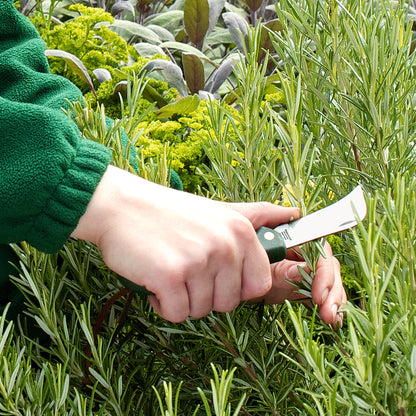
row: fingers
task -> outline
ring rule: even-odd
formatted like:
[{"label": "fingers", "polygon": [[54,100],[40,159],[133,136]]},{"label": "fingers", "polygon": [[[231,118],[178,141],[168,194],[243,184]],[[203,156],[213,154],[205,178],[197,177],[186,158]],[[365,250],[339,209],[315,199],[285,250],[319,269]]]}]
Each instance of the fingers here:
[{"label": "fingers", "polygon": [[[343,313],[339,312],[340,305],[347,302],[347,298],[345,290],[343,286],[342,281],[339,262],[336,258],[332,257],[328,261],[332,263],[333,269],[334,282],[325,300],[320,305],[320,314],[321,318],[324,322],[332,325],[335,330],[343,325]],[[326,278],[321,273],[323,269],[317,270],[314,282]],[[315,288],[313,284],[312,289],[314,293]]]},{"label": "fingers", "polygon": [[324,322],[332,325],[334,329],[343,324],[343,314],[338,312],[340,304],[346,303],[347,299],[346,293],[342,283],[340,268],[340,265],[337,259],[333,257],[330,245],[327,242],[324,248],[327,255],[326,259],[322,257],[318,260],[315,277],[312,286],[312,297],[315,303],[320,305],[320,316]]},{"label": "fingers", "polygon": [[[149,275],[164,277],[146,285],[149,290],[157,295],[149,298],[152,305],[160,316],[172,322],[181,322],[189,317],[198,318],[205,316],[211,311],[228,312],[236,308],[243,300],[264,294],[271,288],[271,280],[270,267],[267,256],[257,237],[253,227],[244,217],[237,215],[233,212],[232,223],[227,226],[227,233],[223,232],[217,233],[211,230],[210,234],[205,234],[205,238],[201,241],[197,238],[188,236],[186,244],[182,246],[181,251],[172,258],[165,257],[162,261],[157,262],[153,270],[148,270]],[[202,235],[202,230],[194,230],[194,236]]]},{"label": "fingers", "polygon": [[310,271],[305,262],[294,261],[290,260],[283,260],[283,261],[275,263],[270,266],[272,275],[272,289],[261,299],[257,299],[257,301],[262,300],[267,304],[277,304],[282,303],[286,300],[297,300],[306,297],[298,292],[298,285],[302,280],[302,276],[298,268],[304,269],[308,274]]},{"label": "fingers", "polygon": [[[320,257],[318,261],[316,271],[312,285],[312,299],[319,307],[321,317],[324,322],[332,325],[334,329],[342,325],[343,314],[338,312],[339,306],[347,301],[347,297],[342,282],[339,262],[332,254],[332,250],[329,244],[326,244],[324,248],[326,253],[326,258]],[[288,258],[280,262],[271,265],[272,279],[272,288],[266,295],[260,298],[253,299],[252,302],[264,301],[268,304],[282,303],[286,300],[296,300],[305,299],[304,295],[298,293],[299,286],[303,278],[300,269],[303,269],[306,273],[310,273],[310,270],[305,262],[300,260],[298,253],[288,251]]]},{"label": "fingers", "polygon": [[227,206],[237,211],[248,219],[256,230],[262,226],[271,227],[276,227],[277,225],[289,222],[299,218],[300,214],[300,210],[295,207],[284,207],[270,203],[264,202],[257,202],[253,203],[228,203]]},{"label": "fingers", "polygon": [[326,242],[324,249],[326,254],[326,258],[321,256],[318,261],[316,271],[316,275],[313,283],[312,296],[313,301],[317,304],[320,305],[324,303],[328,295],[334,284],[335,278],[335,271],[334,266],[332,249],[330,245]]}]

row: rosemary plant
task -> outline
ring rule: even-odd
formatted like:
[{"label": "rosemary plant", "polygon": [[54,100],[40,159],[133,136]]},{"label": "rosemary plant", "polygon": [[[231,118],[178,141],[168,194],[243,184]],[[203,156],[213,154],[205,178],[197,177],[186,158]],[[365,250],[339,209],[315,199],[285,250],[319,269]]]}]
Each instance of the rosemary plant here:
[{"label": "rosemary plant", "polygon": [[[299,205],[303,214],[336,200],[361,182],[367,194],[368,211],[366,220],[355,229],[333,239],[334,249],[342,264],[350,302],[341,306],[345,312],[344,327],[334,331],[320,321],[317,310],[301,303],[267,306],[242,305],[230,314],[212,313],[205,318],[172,325],[156,315],[145,298],[130,294],[104,264],[96,247],[81,241],[69,241],[59,253],[46,256],[24,243],[14,247],[20,258],[13,280],[27,300],[25,314],[9,323],[10,310],[7,306],[0,319],[0,415],[16,415],[214,415],[410,416],[416,413],[416,212],[415,147],[416,127],[414,67],[413,10],[404,2],[347,0],[282,0],[275,4],[280,30],[269,32],[273,47],[266,52],[258,48],[265,29],[251,28],[234,75],[236,88],[222,100],[209,102],[206,120],[208,135],[203,137],[207,162],[201,170],[206,183],[201,191],[221,200],[244,201],[264,200]],[[148,160],[139,155],[130,157],[140,134],[139,102],[145,80],[137,77],[127,81],[122,116],[108,129],[104,105],[93,108],[74,103],[68,115],[74,119],[85,136],[113,148],[115,165],[167,186],[169,182],[169,147],[159,160]],[[305,246],[302,252],[312,267],[320,252],[319,244]],[[128,141],[121,133],[122,126],[128,134]]]}]

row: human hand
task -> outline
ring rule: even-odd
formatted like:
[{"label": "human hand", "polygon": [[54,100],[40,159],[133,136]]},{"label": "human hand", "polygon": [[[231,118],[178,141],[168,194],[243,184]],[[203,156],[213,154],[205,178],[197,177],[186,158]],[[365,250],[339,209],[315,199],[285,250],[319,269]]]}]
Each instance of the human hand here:
[{"label": "human hand", "polygon": [[134,175],[110,166],[104,175],[87,209],[71,236],[93,242],[101,249],[103,260],[116,273],[154,293],[149,299],[155,310],[165,319],[175,322],[183,321],[189,316],[197,318],[205,316],[212,310],[223,312],[232,311],[242,301],[265,295],[272,287],[272,275],[268,258],[254,231],[261,226],[276,226],[300,215],[297,208],[287,208],[265,203],[241,204],[228,204],[169,189],[144,180]]},{"label": "human hand", "polygon": [[[321,318],[324,322],[332,325],[334,329],[342,325],[343,319],[343,314],[338,313],[339,305],[347,302],[347,297],[342,282],[339,262],[333,255],[331,247],[327,242],[324,247],[326,258],[321,256],[317,263],[316,271],[312,286],[312,298],[315,304],[319,305],[319,309]],[[299,267],[309,273],[310,271],[305,262],[293,251],[289,251],[286,260],[271,265],[272,273],[272,288],[266,295],[257,301],[263,300],[268,304],[282,303],[286,300],[295,300],[304,299],[305,297],[297,292],[297,287],[293,284],[299,284],[302,280],[302,276],[298,269]]]}]

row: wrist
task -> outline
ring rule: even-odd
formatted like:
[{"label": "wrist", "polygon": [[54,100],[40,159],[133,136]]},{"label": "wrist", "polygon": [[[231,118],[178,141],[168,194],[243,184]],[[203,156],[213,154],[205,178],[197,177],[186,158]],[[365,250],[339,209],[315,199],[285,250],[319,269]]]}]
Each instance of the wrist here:
[{"label": "wrist", "polygon": [[116,201],[119,201],[121,197],[120,190],[118,186],[115,177],[119,175],[118,169],[110,165],[105,172],[94,193],[89,203],[85,212],[80,219],[77,226],[71,234],[71,237],[80,239],[97,244],[100,238],[100,236],[108,221],[116,211],[115,206]]}]

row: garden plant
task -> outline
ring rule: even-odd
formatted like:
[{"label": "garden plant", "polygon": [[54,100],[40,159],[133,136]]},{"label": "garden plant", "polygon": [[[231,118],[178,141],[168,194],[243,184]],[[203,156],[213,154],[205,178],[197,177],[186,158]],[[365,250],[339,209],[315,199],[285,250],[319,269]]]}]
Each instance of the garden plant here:
[{"label": "garden plant", "polygon": [[[96,140],[113,149],[115,165],[169,187],[171,168],[180,174],[186,191],[225,201],[268,201],[279,204],[299,206],[303,215],[334,202],[361,183],[366,195],[368,210],[366,219],[353,229],[328,238],[339,260],[349,300],[341,308],[344,313],[343,327],[334,330],[320,321],[319,312],[312,303],[294,302],[281,305],[242,305],[230,313],[212,313],[203,319],[172,324],[155,315],[145,296],[126,289],[115,274],[105,266],[95,245],[71,239],[59,253],[46,256],[25,243],[13,246],[21,261],[12,280],[26,298],[26,313],[17,320],[9,320],[7,306],[0,319],[0,415],[136,415],[141,416],[208,415],[410,416],[416,414],[416,138],[415,9],[403,0],[237,0],[90,0],[81,4],[73,0],[20,0],[15,6],[33,22],[46,43],[52,71],[73,80],[85,96],[67,112],[88,140]],[[321,241],[304,245],[300,250],[312,270],[298,289],[308,297],[315,263],[322,250]],[[128,147],[121,146],[121,128],[129,137]],[[107,116],[116,120],[109,130]]]}]

